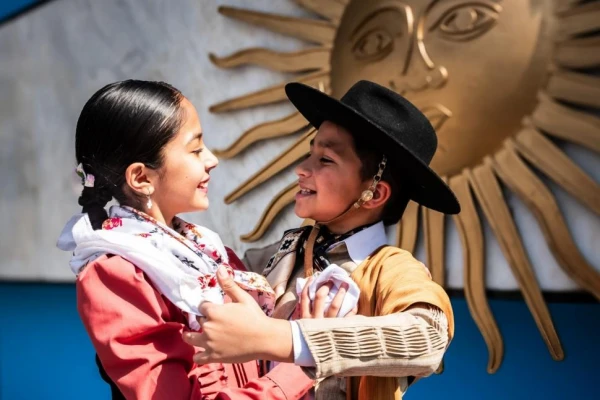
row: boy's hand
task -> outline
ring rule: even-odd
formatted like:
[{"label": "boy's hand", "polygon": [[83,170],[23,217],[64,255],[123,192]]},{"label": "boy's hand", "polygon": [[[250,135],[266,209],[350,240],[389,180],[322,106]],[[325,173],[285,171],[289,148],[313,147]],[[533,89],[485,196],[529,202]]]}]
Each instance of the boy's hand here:
[{"label": "boy's hand", "polygon": [[230,363],[239,363],[259,359],[266,359],[287,362],[293,362],[293,351],[291,327],[288,321],[269,318],[263,312],[252,296],[239,287],[228,274],[222,266],[217,273],[218,282],[225,293],[231,299],[231,303],[220,305],[205,302],[200,305],[200,310],[205,317],[199,317],[201,332],[186,332],[183,336],[185,342],[202,349],[193,358],[197,364],[206,364],[215,362]]},{"label": "boy's hand", "polygon": [[[329,282],[318,288],[315,295],[315,299],[312,305],[309,297],[308,290],[313,278],[311,276],[307,281],[304,287],[301,295],[300,304],[301,313],[299,317],[303,319],[316,318],[333,318],[337,317],[347,291],[348,285],[343,283],[333,299],[328,309],[325,311],[326,302],[329,292],[333,286],[333,283]],[[342,317],[349,317],[357,314],[357,306],[355,308]]]}]

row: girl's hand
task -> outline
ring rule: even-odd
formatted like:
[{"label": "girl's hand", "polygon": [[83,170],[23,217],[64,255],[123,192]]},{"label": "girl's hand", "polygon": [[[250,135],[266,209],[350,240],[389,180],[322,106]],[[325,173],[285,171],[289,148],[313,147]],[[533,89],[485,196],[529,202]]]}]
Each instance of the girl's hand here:
[{"label": "girl's hand", "polygon": [[205,302],[200,305],[199,309],[204,316],[198,319],[202,328],[200,332],[186,332],[183,336],[185,342],[201,349],[193,358],[196,364],[205,364],[217,362],[226,363],[240,363],[258,359],[263,359],[286,362],[293,362],[293,355],[292,334],[290,324],[287,320],[279,320],[267,317],[251,295],[238,286],[222,266],[217,272],[217,278],[222,289],[231,300],[230,303],[219,305]]}]

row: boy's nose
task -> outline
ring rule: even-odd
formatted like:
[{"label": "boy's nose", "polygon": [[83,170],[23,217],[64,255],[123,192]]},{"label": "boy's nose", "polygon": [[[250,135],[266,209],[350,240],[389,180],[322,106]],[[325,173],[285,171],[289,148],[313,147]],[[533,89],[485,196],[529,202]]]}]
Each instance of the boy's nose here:
[{"label": "boy's nose", "polygon": [[310,175],[309,164],[308,165],[309,159],[307,158],[296,166],[295,169],[295,173],[300,177],[305,177]]}]

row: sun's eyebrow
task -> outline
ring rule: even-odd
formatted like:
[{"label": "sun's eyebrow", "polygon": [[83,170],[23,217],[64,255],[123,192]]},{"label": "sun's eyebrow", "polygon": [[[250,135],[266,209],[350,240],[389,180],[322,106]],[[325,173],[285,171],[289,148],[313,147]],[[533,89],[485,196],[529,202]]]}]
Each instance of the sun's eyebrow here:
[{"label": "sun's eyebrow", "polygon": [[[404,13],[406,16],[406,10],[408,7],[403,3],[401,3],[396,5],[390,6],[383,5],[378,7],[374,10],[357,26],[353,30],[350,35],[350,40],[354,40],[355,36],[360,32],[374,19],[380,14],[390,11],[396,11]],[[408,19],[400,22],[408,23]]]}]

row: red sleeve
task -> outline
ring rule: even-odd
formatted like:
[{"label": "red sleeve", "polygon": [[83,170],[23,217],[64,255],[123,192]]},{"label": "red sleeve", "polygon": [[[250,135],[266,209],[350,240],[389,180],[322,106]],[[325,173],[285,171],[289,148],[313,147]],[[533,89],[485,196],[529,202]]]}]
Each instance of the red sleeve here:
[{"label": "red sleeve", "polygon": [[105,370],[127,399],[145,399],[162,400],[185,399],[202,399],[201,389],[192,359],[194,352],[194,348],[182,341],[183,324],[170,317],[171,311],[160,294],[150,285],[142,272],[133,265],[119,257],[101,259],[87,266],[77,279],[77,299],[79,313]]},{"label": "red sleeve", "polygon": [[278,365],[270,372],[266,375],[260,378],[252,380],[246,384],[243,388],[228,388],[222,391],[216,396],[215,400],[242,400],[246,399],[259,400],[297,400],[303,398],[306,393],[313,387],[314,381],[305,374],[299,366],[283,363]]}]

